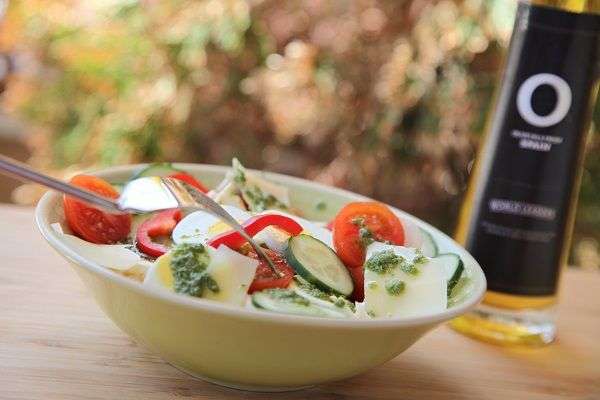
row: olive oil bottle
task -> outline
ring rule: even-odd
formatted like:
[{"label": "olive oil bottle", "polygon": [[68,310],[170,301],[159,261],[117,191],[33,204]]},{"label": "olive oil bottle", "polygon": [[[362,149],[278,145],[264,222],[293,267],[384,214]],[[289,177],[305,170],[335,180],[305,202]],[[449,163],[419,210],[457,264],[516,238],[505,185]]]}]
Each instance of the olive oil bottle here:
[{"label": "olive oil bottle", "polygon": [[600,57],[600,0],[532,0],[519,2],[502,81],[483,144],[471,175],[470,184],[460,216],[456,237],[479,262],[488,279],[488,290],[482,304],[476,311],[452,321],[452,326],[465,334],[496,343],[537,345],[551,342],[555,337],[554,311],[561,268],[566,262],[577,199],[585,145],[589,129],[592,109],[597,95]]}]

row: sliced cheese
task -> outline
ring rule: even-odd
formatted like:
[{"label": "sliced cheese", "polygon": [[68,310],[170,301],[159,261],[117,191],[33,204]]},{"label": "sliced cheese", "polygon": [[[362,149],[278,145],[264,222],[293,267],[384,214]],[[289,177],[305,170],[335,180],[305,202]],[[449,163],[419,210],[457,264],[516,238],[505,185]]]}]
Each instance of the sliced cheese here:
[{"label": "sliced cheese", "polygon": [[[447,282],[444,270],[435,259],[426,258],[426,262],[416,264],[419,271],[416,275],[407,273],[400,268],[396,268],[386,273],[381,274],[365,268],[365,281],[364,285],[365,297],[365,312],[372,317],[411,317],[439,313],[447,308]],[[395,254],[402,257],[410,263],[419,255],[415,249],[384,244],[375,242],[367,248],[367,260],[382,251],[390,250]],[[386,286],[391,280],[401,280],[405,284],[404,289],[400,294],[394,295],[388,292]]]},{"label": "sliced cheese", "polygon": [[226,181],[222,182],[216,190],[209,193],[209,195],[213,200],[222,205],[228,205],[242,209],[246,210],[247,208],[239,193],[238,189],[235,184],[226,177]]},{"label": "sliced cheese", "polygon": [[259,264],[258,260],[253,259],[245,256],[232,250],[226,246],[222,245],[219,248],[211,252],[211,260],[209,265],[207,271],[217,283],[220,290],[216,293],[209,291],[205,293],[204,298],[239,306],[243,306],[246,302],[247,292],[250,285],[254,278],[256,270]]},{"label": "sliced cheese", "polygon": [[134,251],[130,250],[129,246],[117,244],[112,245],[104,244],[97,244],[86,241],[76,236],[64,233],[60,224],[56,223],[51,226],[59,235],[60,240],[70,248],[86,259],[91,261],[104,267],[120,271],[128,271],[134,268],[138,274],[147,269],[149,264],[144,260]]}]

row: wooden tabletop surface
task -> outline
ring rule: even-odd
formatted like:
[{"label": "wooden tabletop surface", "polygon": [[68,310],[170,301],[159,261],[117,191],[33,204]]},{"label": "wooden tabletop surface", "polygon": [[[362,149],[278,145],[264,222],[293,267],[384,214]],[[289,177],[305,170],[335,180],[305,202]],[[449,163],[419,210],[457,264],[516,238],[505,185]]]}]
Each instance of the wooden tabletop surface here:
[{"label": "wooden tabletop surface", "polygon": [[223,388],[194,379],[176,370],[130,339],[103,315],[72,270],[43,240],[34,226],[33,209],[0,206],[0,394],[0,399],[175,399],[184,397],[202,399],[366,399],[485,400],[489,399],[508,400],[567,399],[600,400],[600,273],[569,270],[565,275],[558,322],[559,338],[555,344],[541,348],[503,348],[471,340],[444,326],[437,329],[397,358],[361,376],[307,390],[283,394],[250,393]]}]

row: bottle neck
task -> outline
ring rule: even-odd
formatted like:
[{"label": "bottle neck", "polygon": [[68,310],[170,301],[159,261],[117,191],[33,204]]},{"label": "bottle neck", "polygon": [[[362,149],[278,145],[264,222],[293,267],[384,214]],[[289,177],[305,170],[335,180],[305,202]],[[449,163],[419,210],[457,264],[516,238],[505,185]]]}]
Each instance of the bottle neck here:
[{"label": "bottle neck", "polygon": [[535,5],[548,7],[560,9],[566,11],[577,13],[583,13],[600,14],[600,0],[521,0],[523,1]]}]

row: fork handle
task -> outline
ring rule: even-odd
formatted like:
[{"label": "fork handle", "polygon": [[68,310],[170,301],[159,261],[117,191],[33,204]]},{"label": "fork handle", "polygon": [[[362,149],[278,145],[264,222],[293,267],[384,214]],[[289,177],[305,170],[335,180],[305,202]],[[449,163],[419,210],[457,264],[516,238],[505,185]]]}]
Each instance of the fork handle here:
[{"label": "fork handle", "polygon": [[31,181],[77,198],[86,202],[103,208],[111,212],[120,211],[115,201],[98,195],[90,191],[83,189],[47,175],[36,171],[24,164],[0,154],[0,171],[6,174],[24,181]]}]

